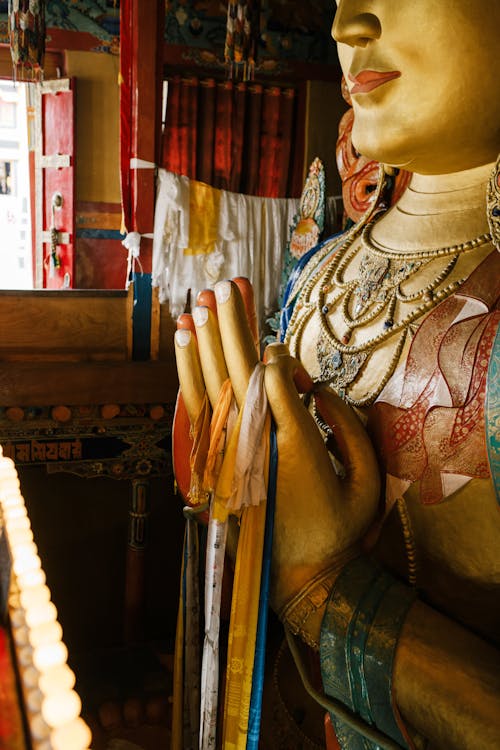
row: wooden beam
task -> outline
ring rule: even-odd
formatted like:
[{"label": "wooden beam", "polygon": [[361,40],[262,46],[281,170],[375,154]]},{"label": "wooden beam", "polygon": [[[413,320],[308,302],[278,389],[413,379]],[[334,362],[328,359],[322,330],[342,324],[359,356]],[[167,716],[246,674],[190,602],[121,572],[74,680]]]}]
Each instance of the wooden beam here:
[{"label": "wooden beam", "polygon": [[3,407],[18,406],[75,405],[116,403],[121,404],[161,404],[174,403],[178,386],[176,372],[172,362],[108,362],[104,363],[82,362],[75,363],[47,362],[36,363],[18,362],[0,362],[0,403]]}]

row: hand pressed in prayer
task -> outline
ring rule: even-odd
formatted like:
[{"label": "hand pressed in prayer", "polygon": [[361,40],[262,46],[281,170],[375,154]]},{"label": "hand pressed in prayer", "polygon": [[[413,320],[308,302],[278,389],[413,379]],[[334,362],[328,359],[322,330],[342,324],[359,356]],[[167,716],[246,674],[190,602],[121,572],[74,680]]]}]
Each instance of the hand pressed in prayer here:
[{"label": "hand pressed in prayer", "polygon": [[[276,429],[278,452],[277,496],[272,569],[273,573],[272,604],[278,610],[316,575],[342,558],[360,540],[375,516],[379,495],[379,476],[373,448],[357,416],[337,395],[327,388],[316,389],[302,365],[290,356],[285,345],[272,343],[264,352],[264,383]],[[216,287],[214,295],[204,292],[203,305],[194,310],[192,331],[177,332],[175,346],[181,390],[191,422],[196,419],[206,392],[213,407],[224,379],[230,378],[238,408],[242,407],[250,377],[258,362],[255,332],[248,322],[248,310],[251,291],[249,283],[241,280],[234,282],[221,282]],[[322,436],[298,391],[311,391],[324,420],[330,424],[342,458],[345,474],[344,479],[337,476]]]}]

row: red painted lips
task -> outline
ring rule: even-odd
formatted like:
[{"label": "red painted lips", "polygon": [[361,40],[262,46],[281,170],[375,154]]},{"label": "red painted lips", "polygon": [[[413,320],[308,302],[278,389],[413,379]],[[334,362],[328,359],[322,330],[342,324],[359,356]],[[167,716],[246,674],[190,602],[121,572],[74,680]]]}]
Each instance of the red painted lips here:
[{"label": "red painted lips", "polygon": [[350,90],[350,94],[363,93],[367,93],[389,81],[401,76],[401,71],[391,71],[385,72],[370,70],[363,70],[355,76],[349,73],[348,78],[354,85]]}]

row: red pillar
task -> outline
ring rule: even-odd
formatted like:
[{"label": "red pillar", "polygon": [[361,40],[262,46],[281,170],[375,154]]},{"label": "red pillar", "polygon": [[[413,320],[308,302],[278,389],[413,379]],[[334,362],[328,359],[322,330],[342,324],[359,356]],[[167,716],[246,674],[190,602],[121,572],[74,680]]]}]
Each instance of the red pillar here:
[{"label": "red pillar", "polygon": [[[155,201],[155,175],[161,126],[161,100],[163,73],[163,36],[165,9],[163,0],[121,0],[120,115],[120,162],[124,227],[129,232],[152,233]],[[142,535],[147,517],[147,486],[142,482],[134,480],[126,566],[124,626],[125,639],[129,641],[141,640],[145,599],[144,585],[147,538]],[[142,238],[140,260],[145,275],[152,272],[152,239]]]},{"label": "red pillar", "polygon": [[[165,8],[163,0],[123,0],[121,8],[121,123],[120,136],[122,183],[122,198],[126,230],[152,234],[155,197],[155,167],[158,157],[161,126],[161,103],[163,72],[163,35]],[[143,238],[141,245],[141,263],[145,273],[151,273],[151,240]]]}]

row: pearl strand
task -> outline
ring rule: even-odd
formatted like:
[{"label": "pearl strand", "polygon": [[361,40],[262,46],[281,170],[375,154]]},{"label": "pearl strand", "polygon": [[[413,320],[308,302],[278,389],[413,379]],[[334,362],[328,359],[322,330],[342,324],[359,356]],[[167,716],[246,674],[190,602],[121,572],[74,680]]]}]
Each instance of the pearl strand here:
[{"label": "pearl strand", "polygon": [[361,241],[363,245],[369,252],[378,257],[388,260],[419,260],[430,259],[452,255],[457,255],[474,249],[492,241],[492,237],[490,233],[483,234],[476,238],[465,242],[450,246],[438,248],[399,253],[388,248],[384,248],[380,245],[372,238],[371,233],[373,222],[369,222],[364,228],[361,234]]},{"label": "pearl strand", "polygon": [[318,298],[317,308],[320,312],[320,324],[323,332],[328,340],[334,348],[345,354],[354,354],[363,352],[371,349],[391,336],[406,328],[418,318],[435,307],[437,303],[444,300],[458,289],[464,283],[465,277],[451,283],[442,289],[433,294],[432,299],[424,300],[424,302],[407,315],[398,323],[390,328],[385,330],[359,345],[351,345],[345,344],[338,340],[328,325],[325,318],[321,313],[323,306],[324,294],[321,289]]}]

